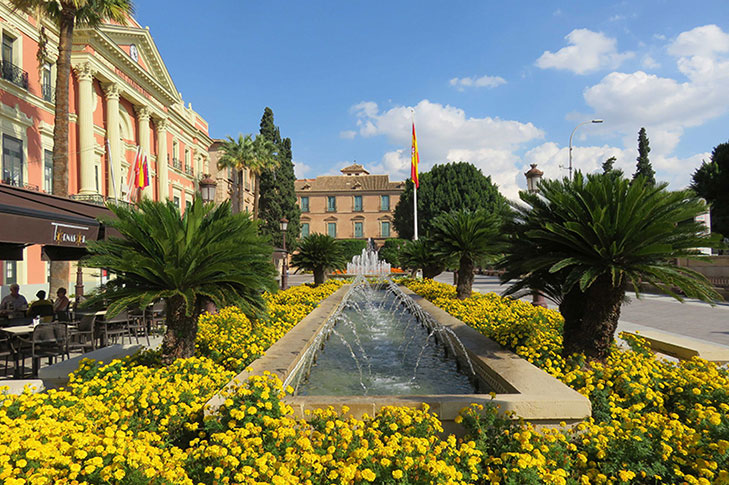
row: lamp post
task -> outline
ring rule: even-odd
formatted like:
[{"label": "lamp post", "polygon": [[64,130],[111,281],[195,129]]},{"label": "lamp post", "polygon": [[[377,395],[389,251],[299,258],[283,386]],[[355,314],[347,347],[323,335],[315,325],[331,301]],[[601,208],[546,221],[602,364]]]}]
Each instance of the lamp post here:
[{"label": "lamp post", "polygon": [[287,261],[286,238],[286,232],[288,224],[288,220],[284,217],[280,221],[280,228],[282,232],[283,240],[283,259],[281,281],[281,289],[286,291],[287,287],[287,282],[288,272]]},{"label": "lamp post", "polygon": [[585,124],[593,123],[596,124],[603,123],[603,119],[595,119],[586,121],[579,124],[575,127],[570,136],[569,143],[569,180],[572,180],[572,139],[575,132],[579,127]]},{"label": "lamp post", "polygon": [[217,185],[217,182],[208,174],[204,174],[204,178],[199,182],[199,186],[202,198],[205,203],[214,202]]},{"label": "lamp post", "polygon": [[[542,171],[536,168],[538,164],[530,164],[530,169],[524,174],[527,180],[527,191],[532,194],[538,192],[538,184],[543,175]],[[548,307],[544,296],[537,290],[532,290],[532,305],[546,308]]]}]

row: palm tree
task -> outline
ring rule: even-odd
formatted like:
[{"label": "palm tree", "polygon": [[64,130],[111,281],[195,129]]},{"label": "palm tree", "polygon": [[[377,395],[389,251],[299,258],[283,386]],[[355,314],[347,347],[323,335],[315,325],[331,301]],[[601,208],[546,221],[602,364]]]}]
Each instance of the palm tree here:
[{"label": "palm tree", "polygon": [[665,183],[653,186],[641,177],[632,181],[607,174],[593,174],[585,176],[578,172],[572,180],[543,181],[537,194],[521,192],[520,197],[526,205],[514,205],[515,218],[505,231],[511,238],[505,257],[499,265],[507,271],[501,279],[514,282],[506,292],[512,294],[528,288],[542,291],[556,300],[565,319],[563,355],[582,352],[591,360],[605,361],[615,332],[628,285],[639,295],[639,284],[643,281],[653,285],[680,300],[675,287],[688,296],[710,301],[720,298],[702,275],[685,267],[676,266],[673,262],[678,257],[700,258],[697,248],[715,246],[715,241],[709,236],[702,234],[702,226],[694,221],[694,217],[705,210],[705,205],[690,191],[668,192]]},{"label": "palm tree", "polygon": [[482,209],[477,211],[460,210],[439,216],[433,222],[431,233],[431,238],[436,255],[446,259],[454,259],[458,264],[456,291],[458,299],[465,299],[471,296],[475,268],[478,263],[500,251],[500,238],[501,218],[497,215]]},{"label": "palm tree", "polygon": [[449,264],[440,256],[437,256],[430,240],[426,238],[415,240],[407,241],[400,251],[400,260],[403,267],[415,271],[422,269],[424,278],[433,278],[443,272]]},{"label": "palm tree", "polygon": [[254,200],[253,217],[257,219],[259,198],[259,176],[265,169],[275,169],[278,165],[278,159],[275,144],[261,135],[256,135],[255,139],[249,134],[239,134],[238,141],[229,136],[227,141],[223,143],[222,148],[223,153],[218,163],[218,168],[233,168],[235,172],[233,187],[233,209],[236,213],[240,211],[242,204],[242,170],[248,168],[254,176]]},{"label": "palm tree", "polygon": [[314,285],[317,286],[321,284],[325,281],[327,271],[345,268],[347,262],[340,242],[328,235],[314,233],[298,241],[298,251],[293,255],[291,265],[297,267],[297,272],[300,270],[312,271],[314,275]]},{"label": "palm tree", "polygon": [[55,22],[59,29],[59,54],[57,62],[57,77],[55,91],[55,104],[53,162],[53,194],[66,197],[68,195],[69,133],[69,87],[71,64],[71,53],[75,27],[84,27],[95,28],[108,20],[112,20],[123,25],[126,24],[128,16],[132,15],[134,8],[132,0],[10,0],[15,8],[30,13],[40,12],[44,16]]},{"label": "palm tree", "polygon": [[265,307],[262,292],[276,289],[275,271],[271,262],[272,247],[257,234],[257,227],[248,214],[232,214],[228,202],[218,205],[204,204],[199,194],[182,216],[172,201],[158,202],[143,199],[135,209],[113,204],[108,206],[117,218],[104,221],[124,237],[93,242],[87,246],[91,254],[83,263],[87,267],[106,268],[116,275],[103,290],[89,299],[88,306],[109,302],[108,315],[112,316],[128,308],[145,308],[154,301],[165,300],[167,330],[162,343],[163,361],[168,364],[175,359],[192,356],[194,352],[198,318],[211,302],[218,307],[235,304],[250,316],[261,315]]}]

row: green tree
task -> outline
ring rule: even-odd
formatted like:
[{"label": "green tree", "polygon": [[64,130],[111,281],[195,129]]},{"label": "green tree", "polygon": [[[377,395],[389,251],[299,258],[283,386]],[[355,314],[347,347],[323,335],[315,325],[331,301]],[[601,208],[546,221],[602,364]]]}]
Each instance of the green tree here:
[{"label": "green tree", "polygon": [[423,270],[423,278],[434,278],[445,270],[449,263],[447,259],[437,255],[432,243],[428,238],[420,238],[417,240],[406,241],[400,252],[400,261],[402,268],[411,270],[413,273],[418,270]]},{"label": "green tree", "polygon": [[711,230],[729,238],[729,142],[720,144],[714,148],[709,162],[703,161],[702,165],[693,173],[690,188],[707,201],[711,208]]},{"label": "green tree", "polygon": [[165,301],[167,330],[162,343],[163,361],[168,364],[178,358],[190,357],[194,354],[198,318],[211,302],[218,307],[237,305],[251,317],[262,314],[265,308],[262,292],[276,290],[275,272],[271,261],[272,247],[258,235],[256,225],[247,213],[232,214],[229,204],[204,204],[199,194],[182,216],[172,201],[158,202],[142,200],[136,209],[113,204],[109,207],[116,217],[103,222],[123,236],[88,243],[90,256],[82,262],[88,267],[109,269],[115,277],[98,293],[87,302],[90,307],[108,301],[108,315],[113,316],[128,308],[146,308],[149,304],[161,300]]},{"label": "green tree", "polygon": [[684,267],[676,266],[673,262],[678,256],[701,259],[696,248],[713,246],[715,241],[701,233],[701,225],[692,221],[695,215],[705,210],[705,205],[690,191],[668,192],[665,183],[653,185],[643,176],[632,181],[601,174],[583,176],[579,171],[573,180],[543,180],[539,194],[519,193],[524,205],[514,205],[516,215],[503,231],[511,238],[500,266],[506,270],[502,281],[513,281],[506,294],[513,294],[531,288],[543,292],[557,301],[564,320],[564,356],[581,351],[591,360],[605,361],[612,343],[628,285],[638,294],[641,281],[651,284],[680,300],[673,288],[678,288],[689,297],[710,301],[719,297],[701,274]]},{"label": "green tree", "polygon": [[471,296],[475,266],[487,258],[499,253],[501,249],[501,232],[502,219],[500,215],[482,209],[477,211],[461,210],[439,216],[433,223],[431,234],[435,255],[447,260],[453,260],[457,266],[457,278],[456,291],[458,299],[465,299]]},{"label": "green tree", "polygon": [[222,154],[218,162],[218,169],[229,168],[233,169],[233,174],[232,195],[231,200],[233,213],[237,213],[241,212],[243,198],[242,193],[243,176],[242,171],[246,166],[246,162],[254,157],[254,142],[251,134],[244,135],[239,134],[238,141],[229,136],[227,140],[221,146]]},{"label": "green tree", "polygon": [[378,252],[379,258],[389,263],[393,267],[401,268],[402,265],[400,257],[401,251],[407,241],[408,240],[396,238],[390,238],[385,240],[383,245]]},{"label": "green tree", "polygon": [[617,159],[613,156],[610,156],[602,165],[603,174],[608,174],[615,177],[621,178],[625,177],[624,176],[623,170],[614,168],[614,164]]},{"label": "green tree", "polygon": [[295,191],[295,176],[291,142],[289,138],[281,138],[278,127],[274,125],[274,116],[272,110],[266,107],[260,125],[260,135],[271,142],[276,148],[280,164],[276,168],[263,170],[260,175],[260,189],[259,212],[260,225],[259,229],[263,235],[270,237],[276,247],[282,245],[282,235],[279,224],[282,217],[286,217],[288,224],[286,241],[288,249],[292,248],[300,234],[300,212]]},{"label": "green tree", "polygon": [[[484,176],[482,172],[472,164],[463,161],[434,166],[429,172],[419,174],[420,184],[417,195],[418,205],[418,226],[419,236],[428,236],[434,219],[441,214],[462,209],[474,211],[483,209],[503,215],[508,206],[505,198],[500,194],[496,185],[491,182],[490,176]],[[414,235],[413,200],[413,184],[409,179],[394,212],[394,226],[401,238],[412,239]]]},{"label": "green tree", "polygon": [[633,180],[640,176],[645,177],[649,184],[654,185],[656,184],[655,173],[649,160],[648,155],[650,151],[649,141],[644,127],[642,127],[639,132],[638,141],[638,154],[636,167],[636,171],[633,176]]},{"label": "green tree", "polygon": [[292,264],[297,270],[312,271],[314,276],[314,285],[317,286],[321,284],[325,281],[327,272],[338,269],[342,269],[346,267],[347,261],[344,256],[341,245],[337,240],[328,235],[313,233],[299,241],[297,251],[292,258]]},{"label": "green tree", "polygon": [[338,243],[342,251],[342,255],[347,262],[350,262],[354,256],[361,255],[363,249],[367,248],[367,240],[363,239],[337,239]]},{"label": "green tree", "polygon": [[[95,28],[108,20],[112,20],[123,25],[127,24],[127,17],[133,14],[134,8],[132,0],[9,0],[14,8],[39,17],[46,17],[56,24],[59,30],[59,53],[56,63],[57,75],[55,90],[55,110],[54,114],[52,188],[54,196],[68,197],[69,133],[69,87],[71,71],[71,54],[75,27]],[[69,264],[64,261],[52,261],[50,287],[53,295],[58,287],[68,287]],[[45,43],[41,42],[38,48],[45,49]],[[39,57],[45,57],[44,53],[39,53]]]}]

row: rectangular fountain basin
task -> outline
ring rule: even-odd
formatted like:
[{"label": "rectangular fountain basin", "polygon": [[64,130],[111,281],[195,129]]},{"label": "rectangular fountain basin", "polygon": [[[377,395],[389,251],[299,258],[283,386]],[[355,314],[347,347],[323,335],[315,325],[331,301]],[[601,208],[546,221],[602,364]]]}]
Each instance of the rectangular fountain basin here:
[{"label": "rectangular fountain basin", "polygon": [[[298,417],[305,417],[305,411],[332,406],[338,409],[345,404],[349,409],[349,413],[357,417],[367,414],[371,416],[384,406],[420,407],[424,402],[430,406],[430,411],[439,417],[446,431],[460,431],[454,421],[460,410],[474,402],[488,407],[498,405],[501,411],[509,411],[537,425],[577,424],[591,415],[591,405],[587,398],[514,353],[502,347],[407,288],[402,287],[403,291],[443,326],[453,331],[463,344],[463,349],[456,349],[457,353],[467,353],[479,381],[478,389],[492,389],[495,395],[479,393],[452,394],[349,396],[294,395],[284,398]],[[348,291],[350,285],[344,285],[316,308],[296,326],[267,350],[265,355],[252,363],[247,370],[238,375],[234,380],[245,382],[249,376],[269,371],[285,382],[291,373],[300,367],[300,361],[317,341],[316,336],[326,324]],[[206,413],[211,412],[223,403],[221,396],[216,395],[208,403]],[[462,360],[467,356],[459,355]]]}]

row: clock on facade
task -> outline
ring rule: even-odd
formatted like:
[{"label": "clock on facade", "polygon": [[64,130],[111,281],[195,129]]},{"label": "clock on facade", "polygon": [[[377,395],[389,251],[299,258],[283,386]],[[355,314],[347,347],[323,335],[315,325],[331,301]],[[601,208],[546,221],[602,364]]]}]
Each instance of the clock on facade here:
[{"label": "clock on facade", "polygon": [[138,57],[139,59],[138,52],[136,45],[132,44],[130,46],[130,57],[136,62],[138,62]]}]

